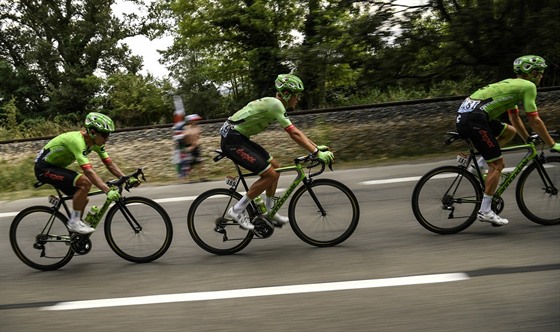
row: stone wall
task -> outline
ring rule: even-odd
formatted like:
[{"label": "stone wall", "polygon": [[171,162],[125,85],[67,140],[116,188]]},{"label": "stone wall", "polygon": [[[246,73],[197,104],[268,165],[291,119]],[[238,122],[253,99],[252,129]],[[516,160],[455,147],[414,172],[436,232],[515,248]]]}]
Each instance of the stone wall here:
[{"label": "stone wall", "polygon": [[[297,112],[290,116],[294,124],[301,129],[316,143],[330,145],[338,161],[368,161],[372,163],[388,159],[410,155],[416,156],[463,149],[460,143],[449,146],[444,146],[445,132],[455,130],[455,113],[463,98],[450,99],[401,104],[391,103],[374,105],[348,110],[335,109],[322,111]],[[136,166],[147,166],[150,173],[157,173],[160,177],[173,179],[175,175],[171,159],[173,151],[170,126],[160,128],[118,132],[112,135],[108,144],[108,151],[117,163],[132,168]],[[277,125],[265,133],[257,135],[254,139],[266,148],[282,163],[289,163],[294,157],[306,153],[291,141],[285,132]],[[219,173],[230,167],[229,163],[222,161],[216,164],[210,160],[213,155],[213,150],[219,148],[219,131],[222,121],[207,121],[201,123],[203,137],[201,142],[204,148],[203,155],[208,162],[204,163],[203,171],[211,173]],[[539,113],[549,129],[560,129],[560,90],[540,92],[538,97]],[[34,156],[48,140],[11,143],[0,143],[0,161],[13,160]]]}]

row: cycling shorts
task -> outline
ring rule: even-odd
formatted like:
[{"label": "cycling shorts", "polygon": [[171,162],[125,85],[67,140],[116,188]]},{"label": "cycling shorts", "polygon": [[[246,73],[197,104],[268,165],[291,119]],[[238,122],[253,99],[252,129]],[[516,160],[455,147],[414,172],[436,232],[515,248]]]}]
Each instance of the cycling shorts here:
[{"label": "cycling shorts", "polygon": [[40,160],[35,163],[34,169],[36,178],[41,182],[50,184],[56,188],[60,189],[65,195],[71,196],[75,194],[78,188],[75,186],[75,182],[81,174],[71,170],[53,165],[49,163]]},{"label": "cycling shorts", "polygon": [[250,171],[260,175],[271,167],[270,161],[273,159],[264,148],[238,132],[230,128],[226,134],[221,137],[221,148],[224,154],[231,159],[237,164]]},{"label": "cycling shorts", "polygon": [[475,110],[475,111],[464,113],[460,113],[457,115],[456,122],[457,130],[460,135],[466,138],[470,139],[476,149],[487,162],[492,162],[502,157],[501,150],[497,138],[504,132],[508,125],[497,120],[489,120],[488,114],[481,110]]}]

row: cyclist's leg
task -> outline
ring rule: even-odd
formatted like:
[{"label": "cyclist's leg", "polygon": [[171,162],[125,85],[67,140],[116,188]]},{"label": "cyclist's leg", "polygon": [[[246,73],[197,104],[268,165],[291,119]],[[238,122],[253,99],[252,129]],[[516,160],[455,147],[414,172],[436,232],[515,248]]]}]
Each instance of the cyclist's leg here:
[{"label": "cyclist's leg", "polygon": [[488,163],[489,169],[485,182],[485,192],[479,212],[479,220],[489,222],[495,225],[504,225],[508,223],[507,219],[504,219],[495,214],[491,209],[491,205],[493,197],[499,182],[501,172],[504,167],[504,162],[501,153],[500,145],[496,137],[501,134],[510,139],[511,132],[507,125],[495,120],[489,121],[486,113],[482,111],[476,111],[464,116],[463,121],[457,123],[459,132],[469,138],[475,147],[486,161]]}]

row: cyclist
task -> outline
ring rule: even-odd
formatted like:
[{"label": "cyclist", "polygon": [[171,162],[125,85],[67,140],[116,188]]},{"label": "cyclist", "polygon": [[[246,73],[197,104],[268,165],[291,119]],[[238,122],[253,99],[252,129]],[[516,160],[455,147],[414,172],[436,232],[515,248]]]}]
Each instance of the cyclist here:
[{"label": "cyclist", "polygon": [[[513,69],[517,77],[508,79],[488,85],[478,90],[464,100],[458,111],[456,122],[458,133],[470,139],[483,158],[478,163],[489,169],[485,182],[485,192],[478,215],[478,219],[483,222],[488,222],[500,226],[507,224],[508,220],[499,216],[491,210],[492,198],[498,186],[501,173],[505,165],[500,148],[509,142],[517,132],[524,141],[529,140],[529,135],[519,115],[518,105],[522,104],[530,126],[553,150],[560,151],[560,144],[555,142],[548,133],[545,125],[539,116],[535,101],[537,93],[536,87],[540,82],[547,65],[542,57],[534,55],[525,55],[516,59],[513,64]],[[511,125],[505,124],[496,119],[507,110]]]},{"label": "cyclist", "polygon": [[[118,190],[109,188],[92,168],[87,156],[92,151],[96,152],[107,168],[114,175],[119,177],[124,175],[117,165],[113,162],[105,150],[105,145],[110,135],[115,129],[113,121],[107,116],[101,113],[91,112],[85,118],[85,130],[68,132],[59,135],[49,141],[39,153],[35,161],[35,175],[39,181],[50,184],[59,189],[67,195],[73,195],[73,210],[66,226],[70,231],[81,234],[88,234],[96,230],[83,222],[82,216],[88,201],[88,194],[92,184],[107,194],[107,198],[114,201],[120,198]],[[83,172],[83,175],[65,167],[77,161]],[[139,181],[133,178],[129,180],[129,184],[138,185]]]},{"label": "cyclist", "polygon": [[[276,170],[280,165],[264,148],[250,139],[251,136],[262,132],[273,123],[278,122],[293,140],[299,145],[328,164],[334,160],[334,156],[327,146],[318,146],[305,136],[306,135],[294,126],[288,117],[287,112],[295,108],[304,89],[301,79],[291,74],[280,74],[275,81],[275,87],[277,92],[275,97],[265,97],[251,102],[231,116],[220,129],[222,151],[235,162],[250,171],[257,173],[260,177],[236,205],[229,209],[228,215],[246,229],[254,229],[245,210],[251,201],[266,190],[265,204],[269,212],[274,204],[273,197],[274,197],[280,175]],[[272,219],[276,223],[284,224],[288,222],[288,218],[277,213]]]}]

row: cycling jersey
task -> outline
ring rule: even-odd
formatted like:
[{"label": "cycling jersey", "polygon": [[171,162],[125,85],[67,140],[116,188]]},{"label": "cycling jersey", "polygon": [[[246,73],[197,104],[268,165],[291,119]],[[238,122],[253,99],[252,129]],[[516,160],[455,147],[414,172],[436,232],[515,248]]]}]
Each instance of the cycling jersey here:
[{"label": "cycling jersey", "polygon": [[522,104],[526,113],[531,114],[537,114],[536,98],[537,92],[536,85],[528,80],[517,78],[512,78],[488,85],[476,91],[465,100],[459,109],[458,113],[468,113],[478,109],[487,113],[490,120],[496,119],[505,112],[512,109],[518,109],[518,105]]},{"label": "cycling jersey", "polygon": [[281,101],[273,97],[265,97],[251,102],[231,116],[228,120],[234,130],[242,134],[248,138],[253,135],[263,132],[267,128],[274,123],[277,122],[285,129],[291,126],[292,124]]},{"label": "cycling jersey", "polygon": [[82,133],[77,131],[60,134],[47,143],[43,149],[39,154],[36,161],[43,161],[55,166],[62,167],[66,167],[76,161],[83,168],[91,167],[91,165],[87,155],[93,151],[97,153],[103,162],[106,163],[110,160],[109,156],[105,150],[105,146],[100,146],[94,145],[90,147],[87,147]]}]

